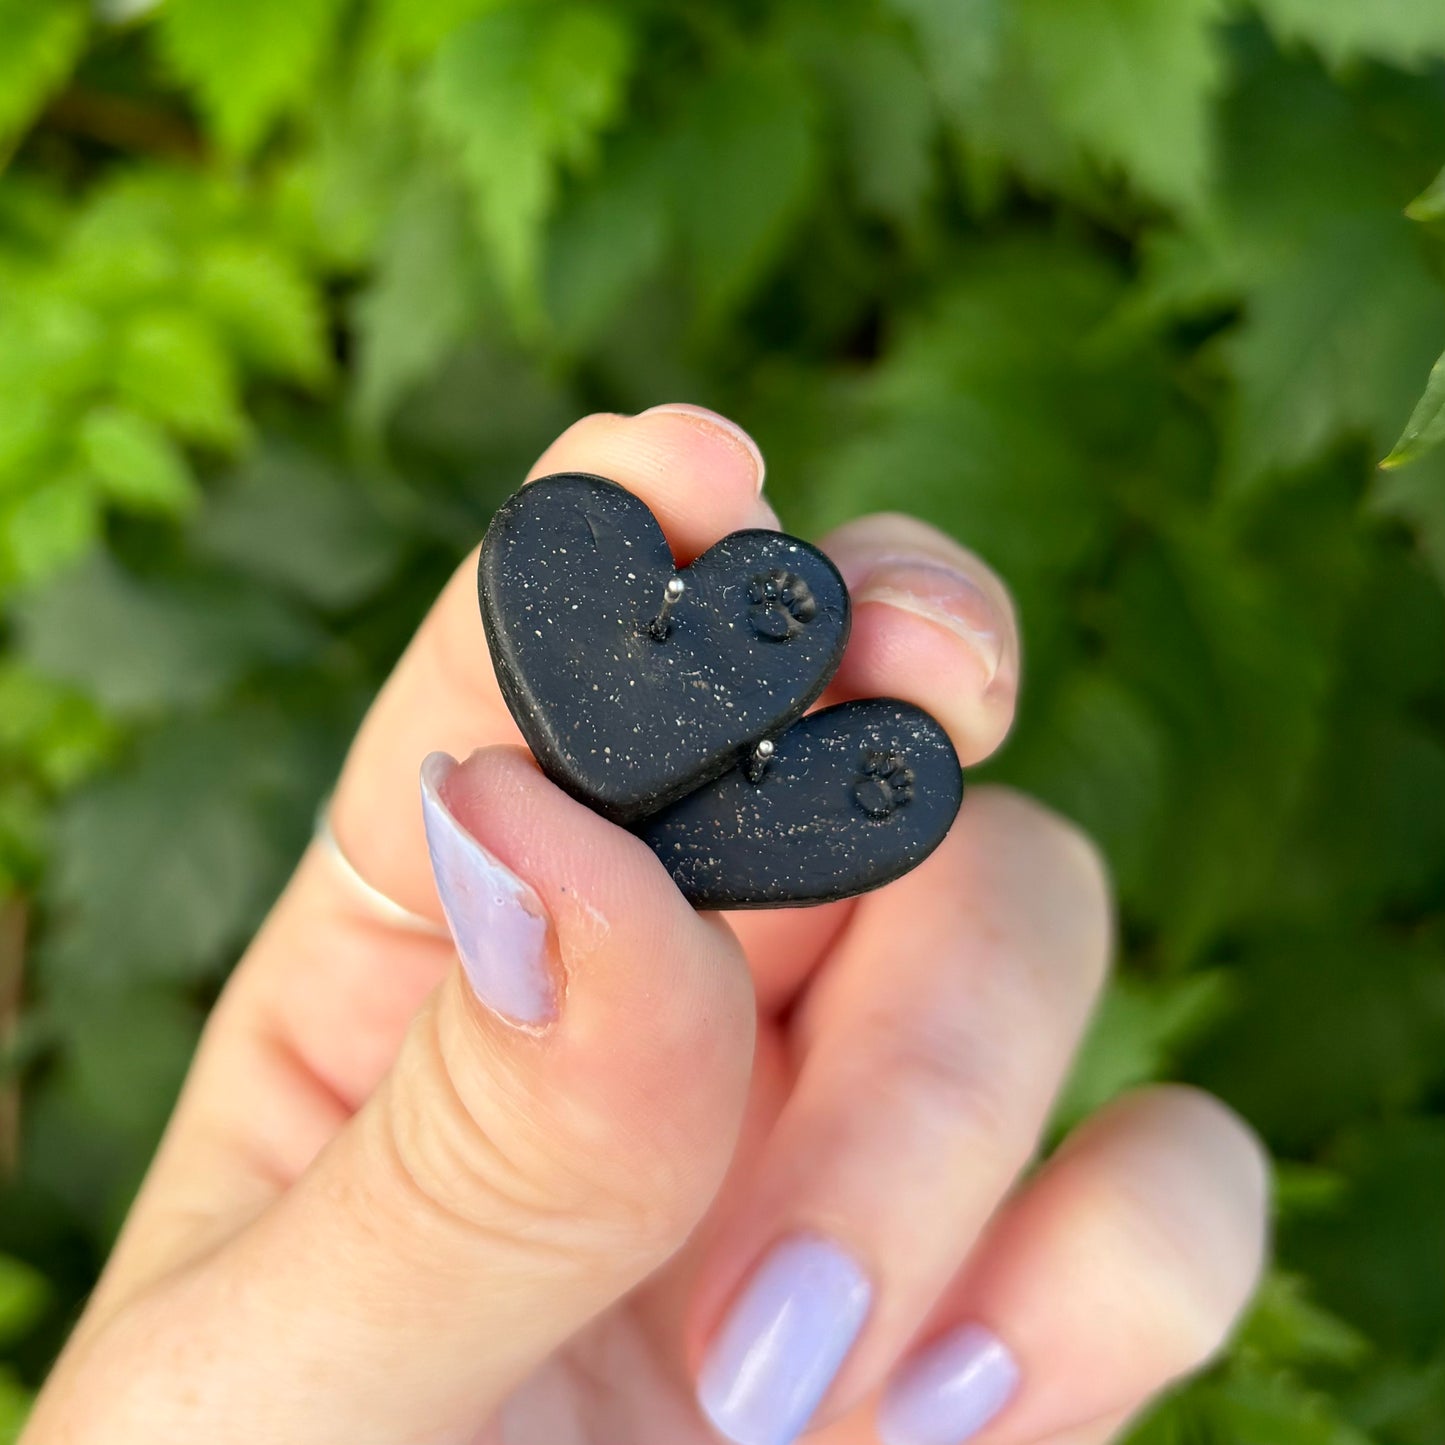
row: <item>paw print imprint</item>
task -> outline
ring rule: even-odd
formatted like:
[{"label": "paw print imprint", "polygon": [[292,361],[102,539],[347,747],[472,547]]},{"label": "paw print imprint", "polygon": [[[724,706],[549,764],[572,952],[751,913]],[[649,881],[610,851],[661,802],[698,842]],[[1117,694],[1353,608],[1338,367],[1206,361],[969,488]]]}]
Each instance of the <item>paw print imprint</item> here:
[{"label": "paw print imprint", "polygon": [[785,640],[794,636],[817,615],[817,603],[805,579],[781,568],[773,568],[767,572],[754,575],[748,583],[748,617],[753,628],[762,637]]},{"label": "paw print imprint", "polygon": [[877,819],[886,818],[913,799],[915,775],[898,752],[869,750],[864,755],[859,767],[858,777],[852,789],[854,800],[868,816]]}]

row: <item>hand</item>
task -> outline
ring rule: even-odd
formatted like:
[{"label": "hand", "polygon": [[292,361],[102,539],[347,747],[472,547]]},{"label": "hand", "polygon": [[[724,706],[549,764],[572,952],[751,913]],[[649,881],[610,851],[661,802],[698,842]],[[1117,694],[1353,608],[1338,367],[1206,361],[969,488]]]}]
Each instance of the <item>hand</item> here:
[{"label": "hand", "polygon": [[[1040,806],[999,788],[973,788],[950,838],[923,867],[877,894],[824,908],[720,917],[694,914],[645,847],[554,788],[526,757],[490,670],[476,610],[473,556],[460,567],[377,700],[354,745],[330,809],[337,849],[314,844],[217,1005],[174,1118],[101,1284],[38,1404],[25,1445],[582,1445],[702,1445],[719,1432],[746,1445],[784,1445],[812,1421],[829,1445],[1063,1442],[1103,1442],[1156,1391],[1216,1350],[1255,1284],[1262,1252],[1266,1170],[1248,1131],[1216,1101],[1184,1089],[1154,1089],[1114,1104],[1030,1173],[1041,1131],[1106,972],[1111,923],[1104,871],[1088,840]],[[830,699],[894,694],[937,715],[967,765],[991,753],[1011,724],[1019,667],[1015,623],[1005,589],[975,558],[918,521],[882,515],[822,539],[855,591],[854,635]],[[749,439],[709,412],[667,407],[633,418],[590,416],[555,442],[534,471],[590,470],[618,480],[648,502],[684,559],[732,529],[777,523],[760,494],[762,462]],[[426,769],[425,836],[416,767],[438,748]]]}]

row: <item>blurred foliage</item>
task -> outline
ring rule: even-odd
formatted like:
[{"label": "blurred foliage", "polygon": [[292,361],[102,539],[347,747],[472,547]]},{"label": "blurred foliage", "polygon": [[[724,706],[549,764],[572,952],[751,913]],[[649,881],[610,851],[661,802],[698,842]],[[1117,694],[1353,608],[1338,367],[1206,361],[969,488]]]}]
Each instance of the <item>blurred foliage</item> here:
[{"label": "blurred foliage", "polygon": [[1124,967],[1060,1111],[1061,1125],[1134,1083],[1186,1076],[1221,1091],[1263,1129],[1279,1161],[1281,1265],[1228,1359],[1139,1427],[1147,1442],[1425,1445],[1445,1432],[1445,450],[1445,265],[1445,10],[1437,0],[688,0],[0,0],[0,1034],[0,1149],[19,1154],[0,1206],[0,1437],[13,1425],[87,1287],[153,1146],[209,1001],[297,853],[355,720],[440,582],[550,435],[581,411],[696,399],[741,418],[762,442],[784,520],[811,532],[870,507],[914,508],[988,555],[1017,590],[1029,644],[1027,700],[1015,740],[989,772],[1030,788],[1082,821],[1108,848],[1122,896]]}]

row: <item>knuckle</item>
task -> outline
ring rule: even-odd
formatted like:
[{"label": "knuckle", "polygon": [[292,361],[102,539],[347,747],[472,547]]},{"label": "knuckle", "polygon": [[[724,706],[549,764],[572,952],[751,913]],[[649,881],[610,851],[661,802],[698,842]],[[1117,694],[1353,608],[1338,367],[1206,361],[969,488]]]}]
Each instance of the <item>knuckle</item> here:
[{"label": "knuckle", "polygon": [[1059,879],[1102,908],[1106,904],[1112,892],[1108,863],[1093,838],[1075,822],[1041,801],[1017,790],[1003,786],[994,786],[988,790],[995,807],[1011,815],[1011,820],[1024,833],[1032,850],[1058,873]]},{"label": "knuckle", "polygon": [[1026,1164],[1036,1148],[1042,1111],[1031,1089],[1021,1088],[1017,1069],[1006,1056],[1008,1052],[961,1028],[938,1023],[885,1025],[866,1071],[890,1116],[913,1120],[942,1119],[950,1152],[964,1153],[974,1169],[1001,1178],[1010,1177]]},{"label": "knuckle", "polygon": [[431,1009],[407,1041],[399,1070],[379,1100],[380,1147],[400,1185],[404,1208],[450,1229],[506,1238],[570,1260],[605,1257],[612,1264],[632,1257],[647,1258],[686,1233],[702,1206],[694,1207],[699,1188],[688,1174],[685,1151],[673,1158],[629,1136],[616,1120],[548,1098],[507,1076],[505,1069],[482,1071],[469,1048],[447,1047]]},{"label": "knuckle", "polygon": [[534,1175],[498,1126],[500,1110],[482,1108],[469,1089],[460,1086],[431,1028],[424,1034],[414,1030],[405,1043],[398,1068],[380,1096],[379,1131],[381,1147],[411,1196],[427,1212],[477,1230],[510,1230],[521,1221],[546,1218],[553,1204],[534,1184]]},{"label": "knuckle", "polygon": [[975,791],[975,806],[983,814],[981,835],[1006,833],[1013,838],[1018,867],[1027,869],[1031,894],[1049,899],[1049,913],[1068,922],[1067,950],[1091,996],[1102,990],[1111,965],[1113,936],[1113,888],[1108,862],[1095,840],[1078,824],[1043,803],[1012,788],[995,785]]}]

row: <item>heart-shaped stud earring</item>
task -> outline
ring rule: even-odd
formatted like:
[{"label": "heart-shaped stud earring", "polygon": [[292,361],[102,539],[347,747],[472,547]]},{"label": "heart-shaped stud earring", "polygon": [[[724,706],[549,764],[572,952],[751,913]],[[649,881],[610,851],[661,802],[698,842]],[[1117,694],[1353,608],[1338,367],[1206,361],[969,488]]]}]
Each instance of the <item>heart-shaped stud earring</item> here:
[{"label": "heart-shaped stud earring", "polygon": [[643,502],[613,482],[583,474],[563,474],[534,481],[509,498],[496,513],[481,548],[478,583],[482,615],[499,685],[520,730],[545,772],[565,790],[615,822],[635,823],[718,777],[761,740],[786,728],[821,694],[841,660],[849,629],[848,592],[837,570],[819,550],[795,538],[767,530],[740,531],[725,537],[687,567],[678,568],[657,520]]},{"label": "heart-shaped stud earring", "polygon": [[806,716],[775,737],[761,741],[731,771],[635,826],[692,904],[704,909],[774,907],[833,901],[881,886],[915,867],[943,841],[961,805],[963,780],[958,758],[943,728],[927,712],[891,698],[841,703]]}]

